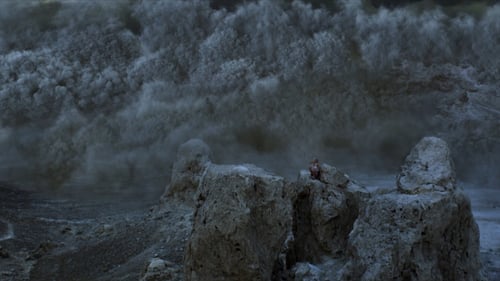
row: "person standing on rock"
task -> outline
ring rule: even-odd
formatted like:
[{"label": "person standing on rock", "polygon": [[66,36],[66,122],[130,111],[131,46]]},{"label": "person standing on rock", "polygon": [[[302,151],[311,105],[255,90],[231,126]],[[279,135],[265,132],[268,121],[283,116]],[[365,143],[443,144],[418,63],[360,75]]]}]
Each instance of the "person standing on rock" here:
[{"label": "person standing on rock", "polygon": [[320,180],[321,170],[319,162],[320,161],[316,158],[312,160],[309,166],[309,168],[310,174],[312,179]]}]

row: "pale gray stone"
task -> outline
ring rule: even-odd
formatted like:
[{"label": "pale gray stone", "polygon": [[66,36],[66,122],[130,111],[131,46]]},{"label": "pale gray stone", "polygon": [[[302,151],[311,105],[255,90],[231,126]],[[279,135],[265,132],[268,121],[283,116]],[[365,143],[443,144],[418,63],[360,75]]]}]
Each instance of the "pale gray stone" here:
[{"label": "pale gray stone", "polygon": [[385,194],[376,196],[369,200],[366,209],[355,222],[348,241],[349,255],[348,262],[341,272],[342,280],[423,280],[446,280],[463,281],[482,280],[479,253],[479,236],[478,227],[473,218],[468,198],[460,192],[449,193],[437,192],[428,192],[415,195],[396,193]]},{"label": "pale gray stone", "polygon": [[316,266],[309,263],[297,263],[292,270],[293,271],[294,279],[296,281],[319,281],[323,280],[321,274],[322,276],[322,272],[320,268]]},{"label": "pale gray stone", "polygon": [[290,201],[285,195],[285,182],[283,178],[271,174],[252,165],[210,165],[200,185],[194,220],[193,230],[187,246],[185,261],[185,278],[190,281],[209,280],[271,280],[274,266],[279,262],[279,256],[286,248],[292,224],[292,207]]},{"label": "pale gray stone", "polygon": [[158,258],[153,258],[148,265],[144,274],[140,281],[162,281],[166,280],[175,281],[182,281],[182,271],[180,266],[165,260]]},{"label": "pale gray stone", "polygon": [[341,188],[346,188],[350,180],[348,176],[334,167],[327,164],[321,164],[320,175],[320,181],[333,186]]},{"label": "pale gray stone", "polygon": [[417,193],[427,191],[450,191],[455,189],[455,176],[450,151],[446,142],[439,138],[435,137],[425,137],[415,146],[406,158],[397,180],[398,191],[405,193]]}]

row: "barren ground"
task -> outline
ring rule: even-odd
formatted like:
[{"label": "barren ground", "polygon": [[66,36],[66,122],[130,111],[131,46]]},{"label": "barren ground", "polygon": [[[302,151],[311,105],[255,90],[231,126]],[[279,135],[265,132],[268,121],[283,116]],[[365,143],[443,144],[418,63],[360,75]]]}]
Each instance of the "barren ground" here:
[{"label": "barren ground", "polygon": [[[172,263],[172,278],[179,279],[181,275],[184,248],[191,228],[191,210],[180,206],[165,204],[158,208],[159,199],[139,199],[135,196],[101,196],[99,200],[68,194],[56,197],[52,194],[36,193],[25,191],[3,184],[0,188],[0,279],[5,281],[30,280],[140,280],[151,258],[158,257]],[[469,185],[461,184],[471,199],[474,215],[480,228],[481,255],[490,281],[500,281],[500,209],[500,190],[473,187]],[[372,177],[358,180],[372,190],[387,187],[393,182],[389,177]]]}]

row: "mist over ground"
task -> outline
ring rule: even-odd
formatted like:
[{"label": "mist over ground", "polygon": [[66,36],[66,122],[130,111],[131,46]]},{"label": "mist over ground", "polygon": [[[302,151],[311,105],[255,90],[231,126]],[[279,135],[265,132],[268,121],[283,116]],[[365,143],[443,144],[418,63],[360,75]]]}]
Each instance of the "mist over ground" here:
[{"label": "mist over ground", "polygon": [[404,5],[396,1],[339,0],[335,1],[180,1],[98,0],[23,1],[0,1],[0,180],[40,188],[81,188],[85,190],[120,190],[126,188],[160,191],[167,182],[178,145],[193,137],[202,138],[212,147],[214,161],[220,163],[250,162],[292,178],[315,157],[351,172],[395,173],[412,146],[423,136],[434,135],[444,138],[451,145],[459,179],[498,189],[500,153],[500,6],[492,1],[406,1]]}]

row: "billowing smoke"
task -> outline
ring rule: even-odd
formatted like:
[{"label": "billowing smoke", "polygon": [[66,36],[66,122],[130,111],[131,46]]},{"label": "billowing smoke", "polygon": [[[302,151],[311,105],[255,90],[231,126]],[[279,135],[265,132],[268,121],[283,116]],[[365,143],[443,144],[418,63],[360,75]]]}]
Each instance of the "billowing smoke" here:
[{"label": "billowing smoke", "polygon": [[100,1],[1,1],[0,7],[0,180],[38,186],[119,190],[125,188],[159,190],[167,182],[177,146],[191,137],[202,138],[212,146],[216,162],[251,162],[291,177],[313,157],[350,170],[396,171],[404,156],[420,137],[433,134],[445,138],[452,146],[460,177],[494,185],[499,180],[500,146],[500,55],[500,6],[480,2],[468,5],[441,6],[418,2],[396,7],[364,1],[237,1],[133,1]]}]

